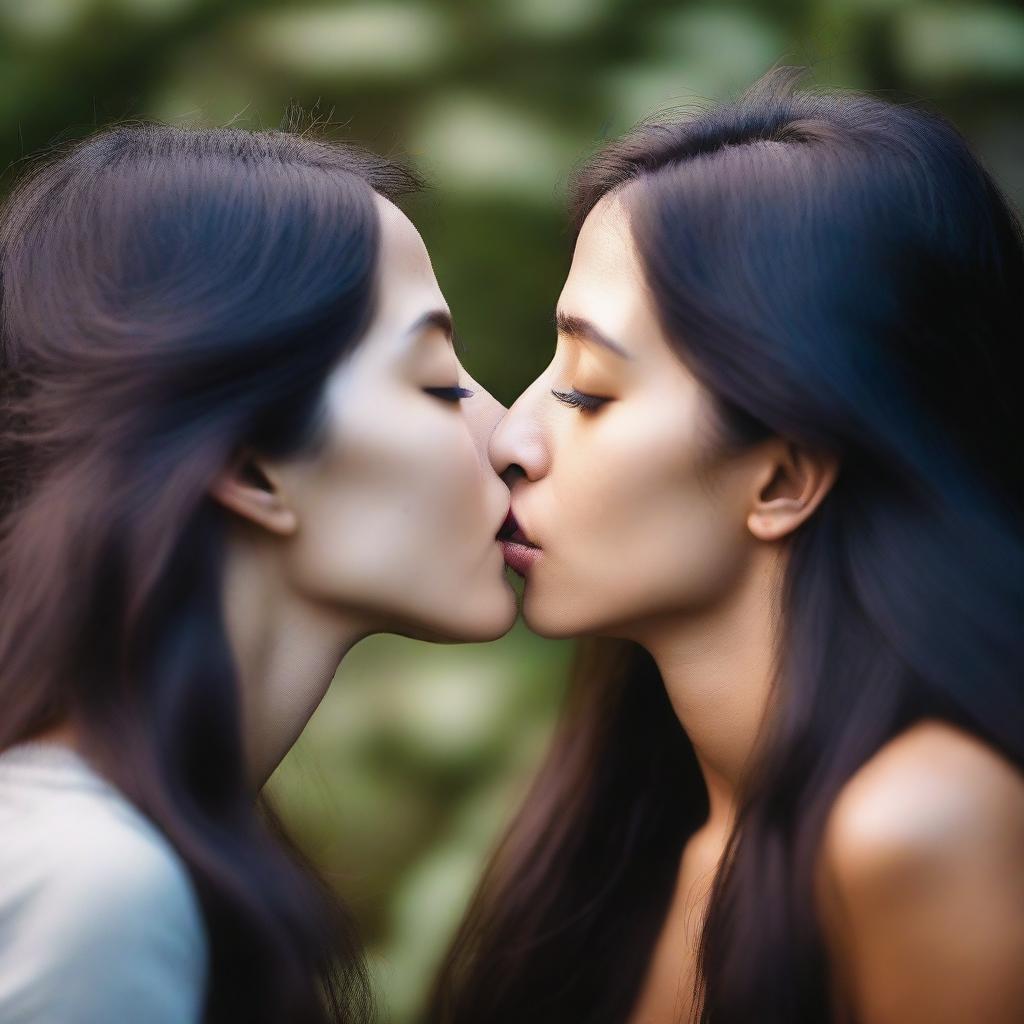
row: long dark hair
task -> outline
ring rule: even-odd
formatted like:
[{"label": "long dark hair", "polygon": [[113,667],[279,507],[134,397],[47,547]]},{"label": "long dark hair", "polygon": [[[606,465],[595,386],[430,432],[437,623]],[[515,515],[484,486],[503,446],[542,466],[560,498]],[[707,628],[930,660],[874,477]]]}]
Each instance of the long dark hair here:
[{"label": "long dark hair", "polygon": [[[646,123],[583,166],[574,184],[576,232],[599,199],[621,186],[644,271],[667,336],[716,402],[721,443],[738,447],[775,435],[839,457],[839,477],[822,504],[789,541],[773,708],[742,792],[737,819],[711,894],[699,949],[696,1006],[710,1024],[789,1024],[830,1019],[829,966],[814,902],[814,865],[827,815],[841,787],[885,742],[917,720],[937,718],[963,727],[1024,768],[1024,533],[1024,461],[1020,453],[1024,250],[1018,219],[954,127],[935,114],[862,95],[796,91],[793,69],[775,69],[736,103],[718,106],[683,122]],[[683,844],[707,814],[706,796],[691,745],[672,713],[656,668],[638,646],[583,656],[551,754],[482,882],[440,973],[428,1018],[448,1024],[577,1021],[622,1024],[634,1002],[672,894]]]},{"label": "long dark hair", "polygon": [[229,514],[207,494],[211,481],[241,447],[278,457],[302,454],[318,443],[326,375],[362,336],[374,308],[379,229],[372,193],[395,196],[413,186],[412,175],[383,160],[305,132],[190,129],[138,122],[113,126],[40,159],[7,198],[0,221],[2,379],[0,433],[0,750],[70,718],[85,753],[165,834],[191,873],[203,911],[211,956],[206,1020],[289,1023],[367,1020],[373,1004],[355,928],[257,804],[244,768],[238,685],[222,614],[222,562]]}]

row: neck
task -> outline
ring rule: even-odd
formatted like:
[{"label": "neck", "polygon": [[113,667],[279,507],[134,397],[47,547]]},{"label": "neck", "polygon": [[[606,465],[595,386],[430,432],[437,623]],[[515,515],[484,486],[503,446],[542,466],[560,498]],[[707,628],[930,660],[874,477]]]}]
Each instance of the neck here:
[{"label": "neck", "polygon": [[224,576],[224,601],[225,623],[241,690],[243,731],[249,775],[255,791],[259,791],[296,740],[322,700],[342,660],[353,645],[371,632],[365,624],[333,607],[295,594],[288,586],[280,561],[280,549],[260,538],[253,540],[243,535],[228,545]]},{"label": "neck", "polygon": [[724,601],[700,615],[678,616],[654,626],[641,641],[657,663],[673,707],[692,744],[707,788],[710,807],[707,830],[726,837],[734,820],[737,800],[749,758],[759,737],[771,687],[777,641],[773,613],[777,606],[783,566],[776,549],[759,550],[743,579]]}]

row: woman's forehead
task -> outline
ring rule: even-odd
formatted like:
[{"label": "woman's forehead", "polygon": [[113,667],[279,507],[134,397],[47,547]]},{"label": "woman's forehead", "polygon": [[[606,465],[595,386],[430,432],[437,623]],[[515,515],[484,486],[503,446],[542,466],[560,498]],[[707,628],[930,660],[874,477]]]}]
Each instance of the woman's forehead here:
[{"label": "woman's forehead", "polygon": [[638,319],[650,320],[649,300],[628,217],[627,208],[619,194],[613,194],[603,198],[588,215],[579,234],[570,271],[559,298],[558,309],[562,314],[591,320],[606,333],[614,337],[625,331],[632,333],[636,328]]},{"label": "woman's forehead", "polygon": [[385,305],[397,302],[436,306],[445,304],[427,249],[418,231],[406,215],[386,199],[378,196],[377,203],[380,217],[381,235],[379,266],[381,300]]}]

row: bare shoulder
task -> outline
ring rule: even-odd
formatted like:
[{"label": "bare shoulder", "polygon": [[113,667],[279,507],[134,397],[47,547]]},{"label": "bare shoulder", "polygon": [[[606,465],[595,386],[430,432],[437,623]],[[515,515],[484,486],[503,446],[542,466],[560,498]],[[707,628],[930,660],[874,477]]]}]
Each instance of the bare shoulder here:
[{"label": "bare shoulder", "polygon": [[968,732],[937,721],[924,721],[889,742],[844,785],[829,813],[820,850],[818,888],[819,911],[837,978],[866,1024],[984,1020],[993,1024],[1024,1019],[1024,892],[1024,776],[999,753]]},{"label": "bare shoulder", "polygon": [[970,733],[943,722],[930,720],[917,724],[889,742],[847,781],[834,803],[826,823],[822,852],[832,874],[840,881],[858,885],[884,880],[887,873],[929,866],[957,871],[983,850],[1024,852],[1024,775],[996,751]]}]

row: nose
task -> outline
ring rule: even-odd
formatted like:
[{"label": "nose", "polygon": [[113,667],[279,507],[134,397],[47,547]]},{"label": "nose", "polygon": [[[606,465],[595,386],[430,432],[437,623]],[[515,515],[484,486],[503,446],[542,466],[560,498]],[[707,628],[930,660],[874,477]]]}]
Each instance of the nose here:
[{"label": "nose", "polygon": [[506,411],[505,407],[477,382],[467,374],[463,372],[467,387],[473,391],[473,396],[463,401],[462,408],[478,451],[481,463],[484,467],[488,467],[488,444],[496,426]]},{"label": "nose", "polygon": [[543,383],[538,379],[520,396],[501,420],[491,435],[489,449],[490,460],[494,471],[505,478],[507,483],[516,468],[529,480],[534,481],[546,475],[550,466],[550,451],[542,418],[539,414],[538,401],[543,391]]}]

